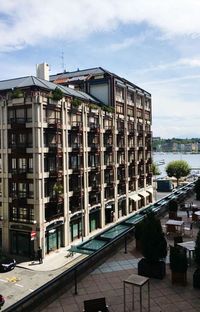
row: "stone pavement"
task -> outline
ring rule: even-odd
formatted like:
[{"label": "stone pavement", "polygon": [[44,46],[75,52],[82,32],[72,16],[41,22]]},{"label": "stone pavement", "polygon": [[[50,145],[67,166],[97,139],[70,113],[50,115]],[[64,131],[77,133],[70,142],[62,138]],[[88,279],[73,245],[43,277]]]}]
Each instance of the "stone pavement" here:
[{"label": "stone pavement", "polygon": [[23,268],[35,271],[45,272],[59,269],[63,267],[66,269],[69,267],[71,267],[86,257],[87,257],[87,255],[79,254],[80,253],[75,253],[72,255],[68,252],[66,246],[65,248],[61,248],[55,252],[50,253],[49,255],[46,255],[44,261],[43,259],[43,263],[38,263],[40,262],[36,260],[34,261],[29,261],[21,262],[16,266]]},{"label": "stone pavement", "polygon": [[[124,246],[118,248],[115,253],[110,256],[104,263],[97,267],[80,280],[78,280],[78,294],[74,295],[74,288],[68,289],[67,287],[57,294],[54,299],[50,298],[33,312],[52,312],[79,312],[83,311],[83,301],[89,299],[101,297],[105,297],[110,312],[123,312],[123,281],[128,278],[131,274],[136,273],[137,275],[137,263],[141,256],[141,255],[135,248],[135,241],[133,239],[129,241],[127,252],[125,255],[124,250]],[[192,276],[195,269],[194,263],[188,268],[187,277],[187,286],[172,285],[171,280],[171,273],[167,259],[166,277],[162,280],[150,279],[150,296],[151,312],[200,312],[200,290],[193,289],[192,282]],[[145,286],[143,290],[143,311],[147,311],[147,287]],[[140,311],[139,306],[139,292],[138,288],[135,288],[135,312]],[[127,312],[131,311],[131,288],[127,288]],[[193,238],[186,236],[184,237],[184,241],[195,239],[199,227],[195,224]],[[183,220],[187,220],[187,213],[180,211],[178,214],[182,216]],[[194,198],[189,198],[188,202],[192,201],[200,206],[200,202],[196,202]],[[167,216],[161,219],[163,225],[164,225],[169,216]],[[168,238],[168,244],[173,244],[172,238]]]}]

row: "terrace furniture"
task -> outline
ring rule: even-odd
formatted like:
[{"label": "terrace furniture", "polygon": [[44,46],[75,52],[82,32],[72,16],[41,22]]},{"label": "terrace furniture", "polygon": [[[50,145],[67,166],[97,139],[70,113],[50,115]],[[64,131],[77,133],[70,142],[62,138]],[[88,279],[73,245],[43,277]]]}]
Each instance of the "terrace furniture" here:
[{"label": "terrace furniture", "polygon": [[191,256],[193,253],[195,249],[195,241],[189,241],[185,242],[179,243],[176,245],[180,246],[186,250],[187,253],[188,251],[189,257],[189,263],[191,266]]},{"label": "terrace furniture", "polygon": [[193,222],[187,222],[189,223],[184,223],[184,228],[183,226],[184,234],[185,236],[188,231],[189,233],[189,234],[192,238],[193,234]]},{"label": "terrace furniture", "polygon": [[108,306],[106,305],[106,301],[105,297],[101,297],[103,298],[97,298],[89,300],[85,300],[84,303],[84,308],[83,312],[108,312],[109,310],[108,311]]},{"label": "terrace furniture", "polygon": [[166,227],[167,235],[170,234],[178,233],[181,234],[183,233],[183,229],[184,221],[175,220],[171,219],[169,219],[166,223]]},{"label": "terrace furniture", "polygon": [[174,239],[174,246],[177,246],[178,243],[182,243],[183,241],[183,237],[181,236],[175,236]]},{"label": "terrace furniture", "polygon": [[[146,283],[148,286],[148,311],[150,311],[150,285],[149,278],[147,277],[141,276],[136,274],[132,274],[123,282],[124,294],[124,312],[126,312],[126,285],[131,285],[132,287],[132,310],[133,312],[135,307],[134,302],[134,286],[139,287],[140,293],[140,312],[142,312],[142,288]],[[130,311],[129,309],[128,311]]]}]

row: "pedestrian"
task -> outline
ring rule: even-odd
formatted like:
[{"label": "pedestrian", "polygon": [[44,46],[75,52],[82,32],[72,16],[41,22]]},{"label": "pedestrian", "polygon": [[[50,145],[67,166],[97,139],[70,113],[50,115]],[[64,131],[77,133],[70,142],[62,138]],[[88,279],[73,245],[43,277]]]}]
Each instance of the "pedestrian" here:
[{"label": "pedestrian", "polygon": [[41,247],[38,247],[37,254],[39,263],[41,264],[43,262],[42,255],[42,251]]}]

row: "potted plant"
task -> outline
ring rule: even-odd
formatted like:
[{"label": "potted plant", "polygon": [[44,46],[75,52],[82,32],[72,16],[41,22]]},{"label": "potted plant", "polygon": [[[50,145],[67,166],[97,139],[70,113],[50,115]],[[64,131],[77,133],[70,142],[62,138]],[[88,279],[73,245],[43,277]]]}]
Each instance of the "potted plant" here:
[{"label": "potted plant", "polygon": [[195,183],[195,188],[194,188],[196,195],[196,200],[200,200],[200,178],[198,178],[198,179]]},{"label": "potted plant", "polygon": [[178,205],[177,201],[176,200],[173,200],[169,201],[168,207],[169,215],[169,219],[173,219],[177,217]]},{"label": "potted plant", "polygon": [[167,255],[167,243],[162,229],[161,224],[159,219],[155,217],[154,213],[150,212],[144,220],[142,225],[141,244],[141,252],[144,258],[141,259],[138,264],[138,274],[141,275],[161,279],[165,276],[166,272],[166,265],[164,260]]},{"label": "potted plant", "polygon": [[186,253],[185,249],[181,248],[178,246],[170,246],[170,265],[172,281],[172,284],[178,283],[184,286],[187,284],[187,272],[188,266]]},{"label": "potted plant", "polygon": [[55,192],[55,195],[59,197],[60,196],[63,194],[63,185],[60,183],[55,183],[53,187],[53,191]]},{"label": "potted plant", "polygon": [[77,98],[74,98],[71,103],[73,109],[74,108],[78,108],[81,104],[81,100]]},{"label": "potted plant", "polygon": [[61,100],[63,97],[63,93],[61,89],[57,87],[52,91],[52,100],[57,101]]},{"label": "potted plant", "polygon": [[194,256],[195,261],[197,269],[196,267],[196,269],[193,275],[193,287],[196,288],[200,288],[200,229],[197,234],[195,245]]},{"label": "potted plant", "polygon": [[24,93],[19,89],[15,88],[16,89],[12,90],[11,95],[11,99],[18,99],[24,97]]},{"label": "potted plant", "polygon": [[141,239],[143,224],[143,219],[142,221],[136,224],[134,234],[135,234],[136,250],[141,251]]}]

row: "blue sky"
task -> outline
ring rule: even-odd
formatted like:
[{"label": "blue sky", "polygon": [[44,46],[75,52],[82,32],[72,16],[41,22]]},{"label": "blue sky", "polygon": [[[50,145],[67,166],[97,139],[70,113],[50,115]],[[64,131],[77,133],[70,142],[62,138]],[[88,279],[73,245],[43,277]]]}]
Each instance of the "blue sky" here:
[{"label": "blue sky", "polygon": [[200,16],[200,0],[169,0],[165,2],[160,0],[56,0],[16,0],[0,0],[0,80],[35,74],[35,67],[37,63],[47,62],[51,68],[51,75],[63,71],[63,63],[66,70],[74,70],[100,66],[124,77],[148,91],[152,94],[153,112],[153,135],[167,138],[175,137],[190,138],[200,136],[200,111],[199,107],[200,95]]}]

